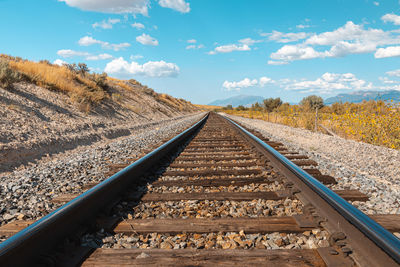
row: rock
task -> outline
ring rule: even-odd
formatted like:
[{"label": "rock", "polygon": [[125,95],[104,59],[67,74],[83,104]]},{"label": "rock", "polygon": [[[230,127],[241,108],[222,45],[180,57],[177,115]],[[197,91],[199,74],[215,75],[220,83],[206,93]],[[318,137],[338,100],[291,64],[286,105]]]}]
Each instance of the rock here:
[{"label": "rock", "polygon": [[9,220],[13,219],[15,216],[15,215],[8,214],[4,214],[3,217],[3,219],[8,221]]},{"label": "rock", "polygon": [[205,248],[208,249],[213,248],[215,246],[215,242],[211,240],[208,240],[205,244]]},{"label": "rock", "polygon": [[222,243],[222,249],[227,249],[231,248],[231,244],[232,245],[230,241],[226,241]]},{"label": "rock", "polygon": [[280,238],[275,240],[274,241],[274,242],[277,246],[282,247],[280,246],[284,245],[284,241]]},{"label": "rock", "polygon": [[161,243],[160,246],[161,249],[171,249],[174,247],[168,242],[165,241]]},{"label": "rock", "polygon": [[328,247],[329,246],[329,242],[326,240],[319,240],[318,243],[318,247]]},{"label": "rock", "polygon": [[136,259],[148,258],[151,256],[149,255],[144,252],[143,252],[137,256]]},{"label": "rock", "polygon": [[308,237],[312,234],[311,233],[310,231],[306,231],[302,233],[307,237]]},{"label": "rock", "polygon": [[309,241],[308,239],[306,243],[307,245],[310,249],[314,249],[318,248],[317,244],[316,246],[313,240],[309,239]]},{"label": "rock", "polygon": [[17,220],[23,220],[25,216],[25,215],[21,213],[17,215]]}]

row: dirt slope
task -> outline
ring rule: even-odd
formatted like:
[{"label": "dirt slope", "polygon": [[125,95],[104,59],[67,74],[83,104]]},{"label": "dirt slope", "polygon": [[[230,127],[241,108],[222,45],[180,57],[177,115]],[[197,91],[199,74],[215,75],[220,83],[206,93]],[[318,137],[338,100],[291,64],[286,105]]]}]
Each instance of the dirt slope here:
[{"label": "dirt slope", "polygon": [[130,82],[107,78],[107,96],[99,103],[92,105],[80,104],[72,100],[67,94],[46,89],[29,82],[19,82],[14,84],[6,89],[0,87],[0,172],[8,171],[17,166],[53,153],[63,152],[84,145],[88,145],[104,140],[132,134],[138,125],[149,124],[198,111],[199,109],[189,102],[162,94],[157,94],[152,90],[132,80]]}]

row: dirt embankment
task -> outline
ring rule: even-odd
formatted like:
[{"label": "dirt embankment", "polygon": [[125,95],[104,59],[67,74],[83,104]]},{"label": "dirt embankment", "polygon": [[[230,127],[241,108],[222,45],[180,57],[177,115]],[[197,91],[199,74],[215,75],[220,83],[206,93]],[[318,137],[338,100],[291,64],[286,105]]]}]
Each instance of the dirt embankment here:
[{"label": "dirt embankment", "polygon": [[124,81],[108,78],[106,91],[107,95],[100,103],[89,106],[80,104],[73,100],[68,95],[55,91],[51,91],[28,82],[19,82],[14,84],[6,89],[0,87],[0,172],[9,171],[15,167],[55,153],[63,152],[84,145],[90,145],[100,141],[125,136],[131,135],[139,125],[155,124],[160,121],[198,111],[198,109],[189,102],[166,95],[156,93],[152,90],[138,83]]}]

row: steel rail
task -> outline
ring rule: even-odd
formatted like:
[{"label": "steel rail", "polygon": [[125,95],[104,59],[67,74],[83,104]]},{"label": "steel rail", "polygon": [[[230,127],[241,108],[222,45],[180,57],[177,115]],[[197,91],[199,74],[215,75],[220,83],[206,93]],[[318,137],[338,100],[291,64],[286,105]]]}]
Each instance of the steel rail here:
[{"label": "steel rail", "polygon": [[[316,193],[342,216],[372,241],[379,247],[398,264],[400,264],[400,240],[391,233],[354,206],[349,203],[313,177],[302,169],[286,158],[273,148],[258,138],[238,124],[226,117],[223,117],[238,129],[264,149],[306,185]],[[371,257],[374,255],[368,255]]]},{"label": "steel rail", "polygon": [[39,256],[45,254],[59,244],[61,240],[75,231],[89,220],[95,218],[98,213],[105,207],[119,198],[120,194],[126,190],[128,186],[147,171],[152,166],[178,146],[190,138],[205,122],[210,114],[206,114],[200,121],[151,152],[117,173],[87,191],[29,226],[0,244],[0,266],[27,266],[32,265]]}]

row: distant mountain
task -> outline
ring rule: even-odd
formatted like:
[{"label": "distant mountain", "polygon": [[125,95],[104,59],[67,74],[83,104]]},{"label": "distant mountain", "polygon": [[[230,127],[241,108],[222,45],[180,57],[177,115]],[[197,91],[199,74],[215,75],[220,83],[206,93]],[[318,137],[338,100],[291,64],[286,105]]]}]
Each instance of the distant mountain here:
[{"label": "distant mountain", "polygon": [[239,95],[237,96],[236,96],[225,99],[216,100],[208,104],[210,105],[223,106],[231,105],[234,107],[236,107],[240,105],[247,106],[251,106],[251,104],[258,102],[262,102],[264,99],[264,97],[258,96],[243,95]]},{"label": "distant mountain", "polygon": [[324,104],[328,105],[332,104],[336,102],[340,102],[344,103],[346,102],[359,103],[363,101],[364,100],[368,101],[371,100],[381,100],[388,101],[392,100],[398,102],[400,102],[400,91],[392,90],[388,91],[359,91],[347,94],[340,94],[334,97],[331,97],[324,100]]}]

